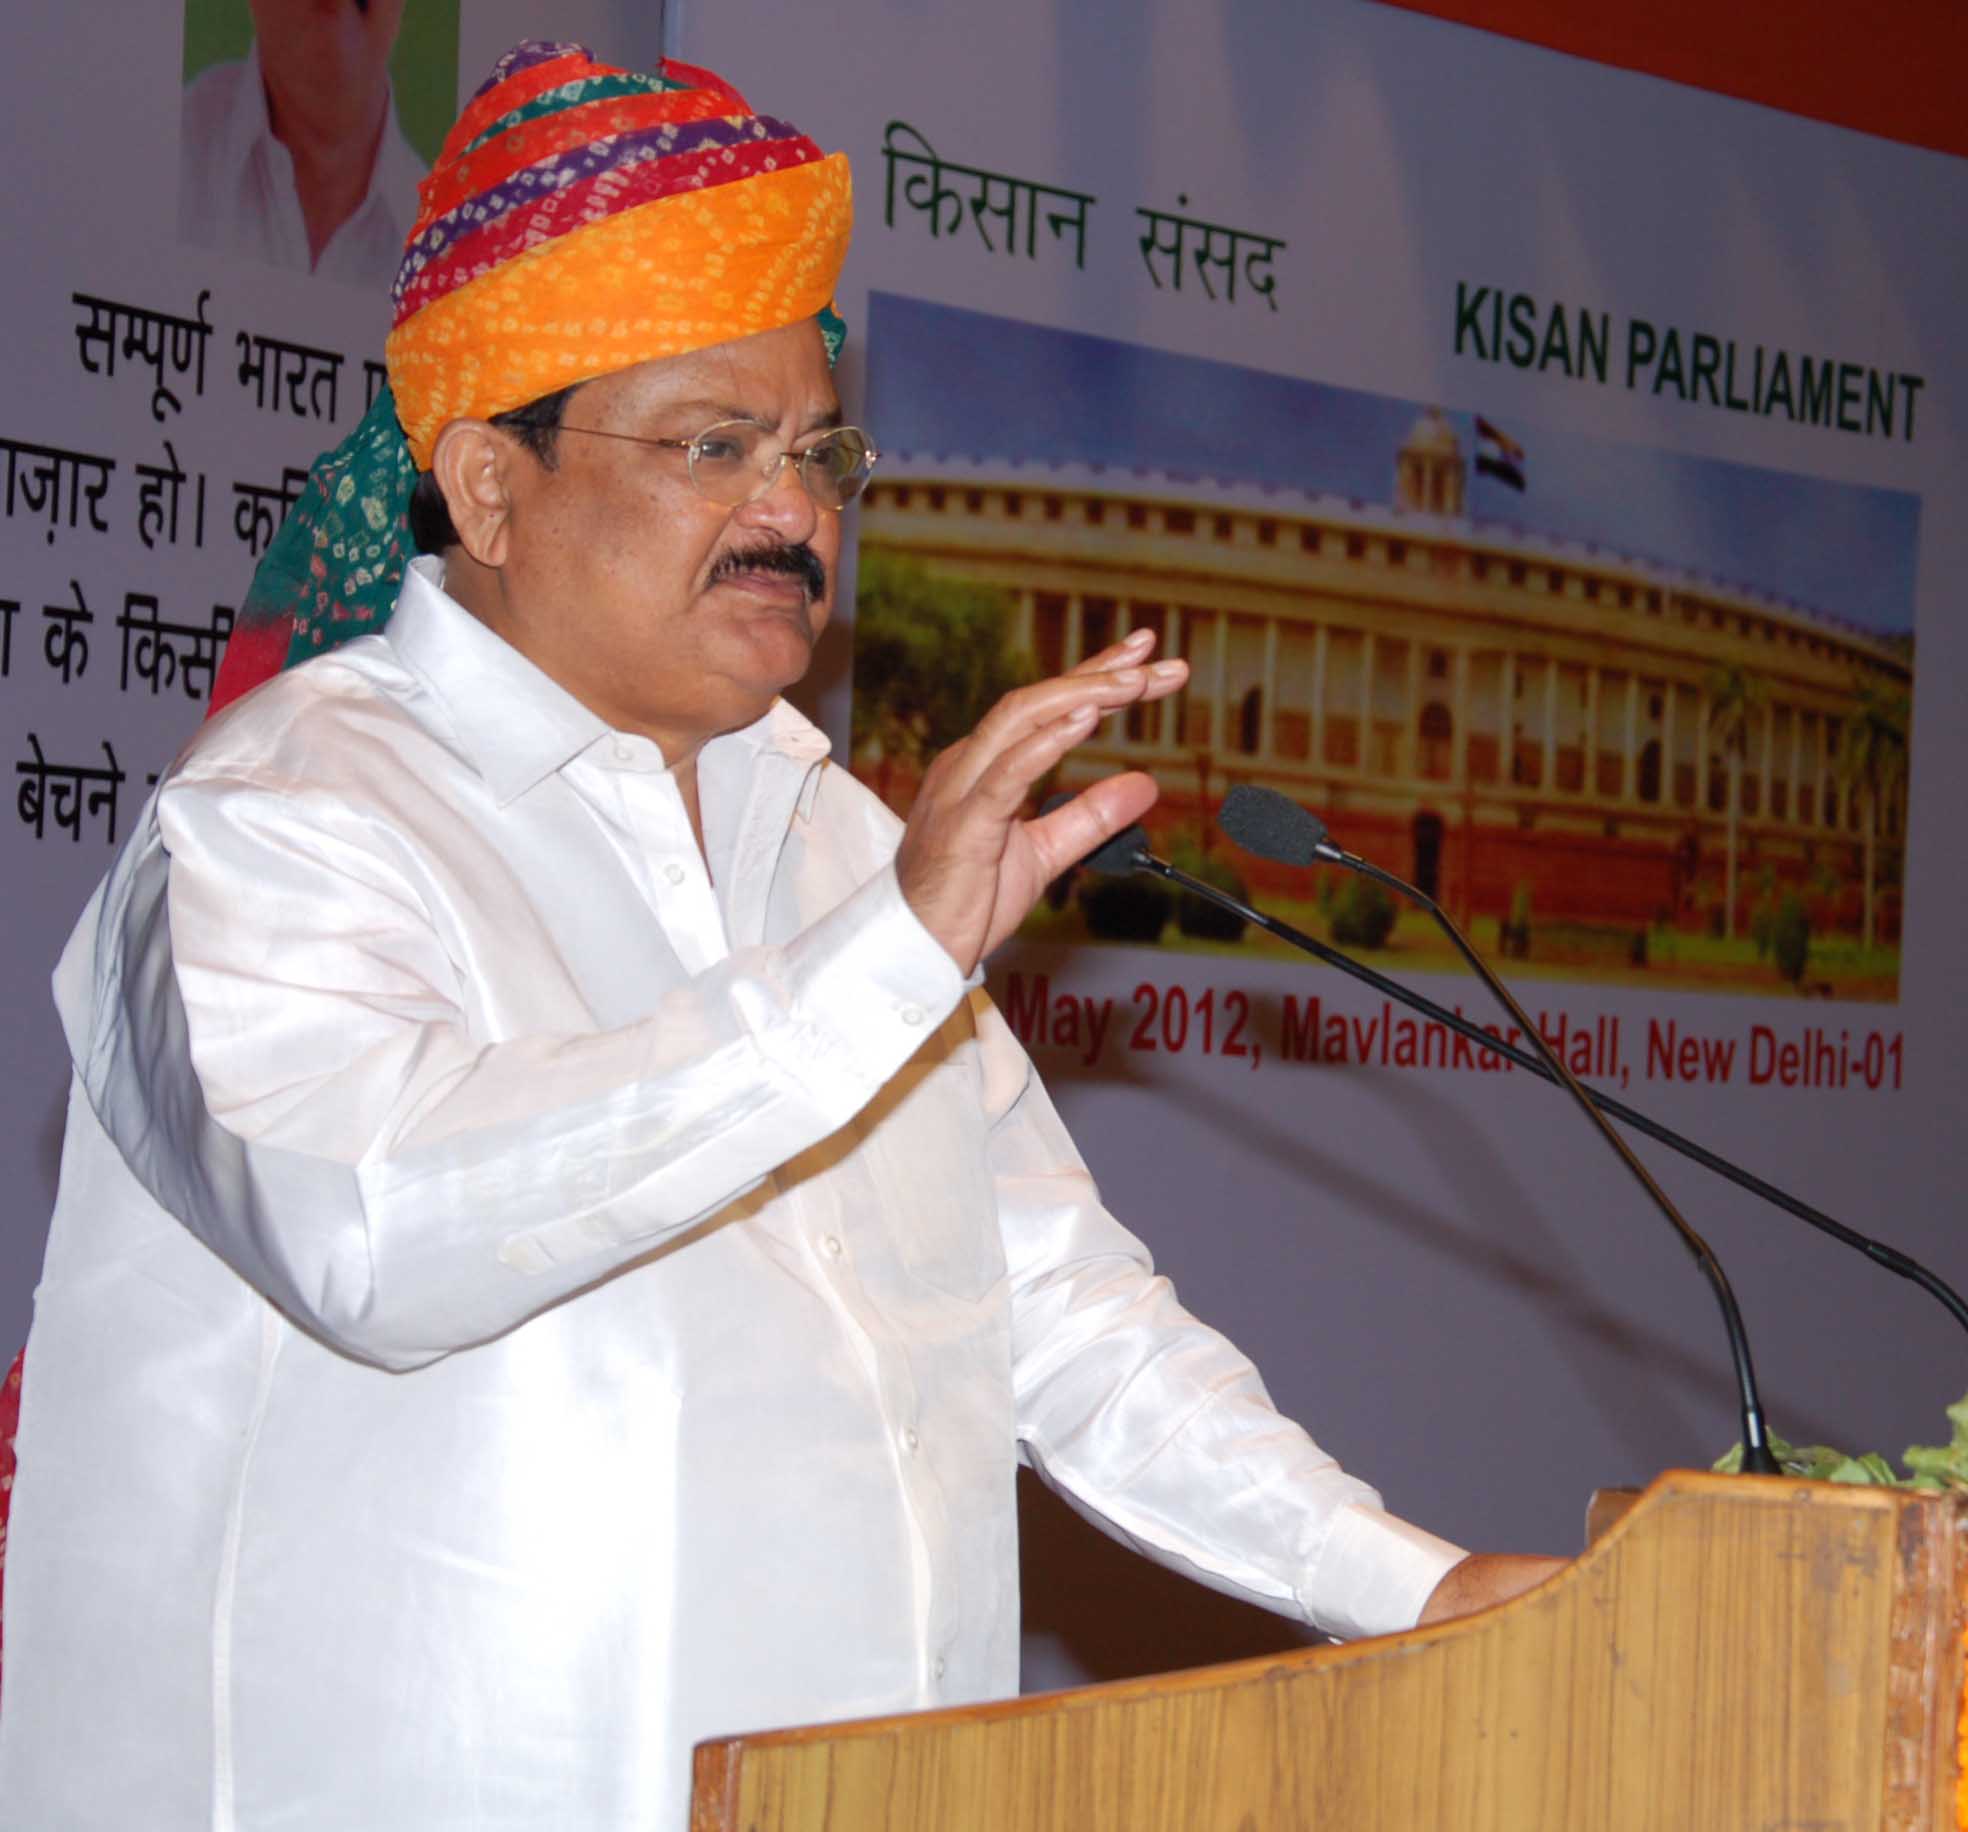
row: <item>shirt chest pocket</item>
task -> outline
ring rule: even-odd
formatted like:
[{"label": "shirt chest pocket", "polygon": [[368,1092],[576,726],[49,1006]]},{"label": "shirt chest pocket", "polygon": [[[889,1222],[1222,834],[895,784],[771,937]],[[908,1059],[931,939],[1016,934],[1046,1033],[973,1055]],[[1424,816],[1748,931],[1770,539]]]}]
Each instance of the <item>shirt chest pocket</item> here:
[{"label": "shirt chest pocket", "polygon": [[1004,1276],[1005,1261],[989,1161],[989,1127],[983,1104],[981,1078],[965,1012],[958,1013],[965,1026],[959,1039],[949,1026],[884,1089],[868,1135],[881,1167],[886,1222],[898,1262],[909,1277],[949,1296],[972,1302],[985,1296]]}]

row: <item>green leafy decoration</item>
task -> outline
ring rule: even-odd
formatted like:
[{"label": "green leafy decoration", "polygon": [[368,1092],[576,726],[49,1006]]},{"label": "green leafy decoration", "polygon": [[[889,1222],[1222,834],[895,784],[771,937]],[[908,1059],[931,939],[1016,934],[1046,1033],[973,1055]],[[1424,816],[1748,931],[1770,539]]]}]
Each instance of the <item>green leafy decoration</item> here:
[{"label": "green leafy decoration", "polygon": [[[1968,1491],[1968,1398],[1968,1394],[1945,1410],[1951,1425],[1951,1441],[1943,1446],[1909,1446],[1901,1458],[1909,1474],[1896,1474],[1886,1457],[1873,1451],[1856,1457],[1827,1446],[1793,1446],[1772,1433],[1769,1446],[1784,1474],[1794,1477],[1858,1485],[1886,1486],[1935,1492]],[[1721,1473],[1740,1473],[1743,1448],[1739,1442],[1712,1466]]]}]

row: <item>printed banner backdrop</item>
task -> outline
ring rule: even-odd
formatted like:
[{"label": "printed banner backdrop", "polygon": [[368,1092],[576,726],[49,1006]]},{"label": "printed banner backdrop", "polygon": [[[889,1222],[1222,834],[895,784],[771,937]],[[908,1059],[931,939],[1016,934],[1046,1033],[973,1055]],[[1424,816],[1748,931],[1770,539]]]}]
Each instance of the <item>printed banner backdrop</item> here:
[{"label": "printed banner backdrop", "polygon": [[[0,1188],[0,1366],[24,1341],[53,1199],[68,1075],[48,979],[76,916],[136,819],[151,783],[202,719],[233,610],[314,457],[353,429],[378,382],[390,283],[422,170],[457,107],[507,45],[524,35],[584,36],[605,56],[646,63],[660,53],[661,7],[577,0],[391,0],[328,18],[317,6],[259,8],[282,43],[252,51],[251,15],[239,0],[117,1],[109,5],[24,10],[0,81],[15,145],[34,151],[0,205],[10,265],[0,366],[6,497],[0,525],[0,751],[7,777],[0,859],[8,915],[0,964]],[[284,235],[254,203],[250,56],[300,56],[319,80],[331,68],[348,90],[389,77],[391,108],[367,201],[315,250]]]},{"label": "printed banner backdrop", "polygon": [[[669,44],[854,156],[861,197],[844,386],[893,455],[866,513],[869,605],[937,633],[930,706],[852,697],[846,616],[815,690],[844,753],[903,800],[923,736],[992,679],[1151,619],[1197,666],[1184,703],[1102,741],[1164,782],[1158,840],[1240,873],[1259,896],[1471,1015],[1489,1011],[1411,914],[1345,910],[1346,886],[1252,868],[1208,827],[1231,781],[1266,782],[1319,809],[1342,842],[1433,881],[1599,1085],[1968,1284],[1947,1144],[1967,1093],[1953,919],[1968,887],[1949,812],[1962,763],[1963,391],[1963,164],[1372,7],[789,6],[778,0],[672,6]],[[993,969],[992,986],[1025,1035],[1109,1195],[1196,1307],[1252,1350],[1280,1401],[1408,1514],[1474,1544],[1570,1550],[1588,1489],[1717,1453],[1736,1431],[1714,1305],[1679,1247],[1550,1089],[1466,1065],[1335,973],[1164,920],[1156,943],[1129,943],[1072,888]],[[18,20],[5,101],[35,174],[0,203],[13,261],[4,364],[8,496],[0,528],[0,742],[12,767],[0,842],[5,891],[0,1360],[24,1336],[54,1184],[67,1067],[46,981],[67,932],[158,772],[198,723],[227,619],[301,469],[362,412],[386,317],[379,289],[220,242],[183,239],[184,80],[241,57],[217,8],[114,4]],[[1653,1146],[1643,1155],[1724,1256],[1747,1313],[1773,1424],[1788,1437],[1887,1450],[1940,1436],[1968,1356],[1930,1300]],[[1153,1572],[1034,1499],[1028,1684],[1254,1651],[1287,1632]],[[661,9],[602,0],[418,0],[404,34],[452,16],[397,80],[409,153],[428,155],[412,94],[469,84],[522,32],[584,37],[625,62],[654,56]]]},{"label": "printed banner backdrop", "polygon": [[[1427,885],[1470,930],[1585,1081],[1968,1284],[1948,1140],[1968,1088],[1953,915],[1968,888],[1949,812],[1962,759],[1962,444],[1963,163],[1377,7],[1080,9],[1020,0],[982,15],[860,0],[817,14],[751,0],[672,7],[671,53],[735,71],[753,94],[799,96],[802,126],[855,159],[860,227],[842,303],[854,331],[843,382],[885,455],[861,517],[856,632],[837,629],[815,702],[859,774],[905,808],[924,759],[999,689],[1146,623],[1194,669],[1185,697],[1110,725],[1061,785],[1125,764],[1157,775],[1156,847],[1476,1020],[1509,1030],[1423,918],[1339,875],[1257,864],[1213,826],[1231,784],[1275,787],[1327,819],[1337,842]],[[1714,1300],[1686,1251],[1562,1096],[1339,976],[1133,881],[1065,885],[989,975],[1104,1186],[1190,1302],[1254,1354],[1278,1400],[1407,1514],[1475,1546],[1572,1551],[1590,1489],[1712,1459],[1738,1435],[1729,1359]],[[1665,1149],[1639,1140],[1646,1163],[1721,1254],[1745,1312],[1772,1427],[1787,1439],[1887,1451],[1943,1438],[1968,1362],[1960,1332],[1928,1296]],[[1060,1684],[1282,1646],[1291,1632],[1161,1577],[1038,1495],[1027,1496],[1027,1686]]]}]

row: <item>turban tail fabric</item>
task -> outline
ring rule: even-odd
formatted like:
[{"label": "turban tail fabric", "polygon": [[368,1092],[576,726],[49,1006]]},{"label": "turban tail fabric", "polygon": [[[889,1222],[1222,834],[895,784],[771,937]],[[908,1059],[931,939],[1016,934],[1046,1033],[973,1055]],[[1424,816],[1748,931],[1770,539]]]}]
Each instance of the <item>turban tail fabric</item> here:
[{"label": "turban tail fabric", "polygon": [[818,317],[831,360],[845,332],[831,305],[852,225],[848,166],[782,121],[755,114],[737,91],[712,73],[667,59],[654,76],[599,65],[582,46],[529,40],[504,54],[454,126],[420,192],[421,207],[393,291],[393,325],[385,349],[388,381],[351,437],[320,459],[257,570],[214,687],[212,712],[285,667],[385,625],[414,545],[406,519],[410,495],[444,425],[455,418],[487,419],[584,380]]}]

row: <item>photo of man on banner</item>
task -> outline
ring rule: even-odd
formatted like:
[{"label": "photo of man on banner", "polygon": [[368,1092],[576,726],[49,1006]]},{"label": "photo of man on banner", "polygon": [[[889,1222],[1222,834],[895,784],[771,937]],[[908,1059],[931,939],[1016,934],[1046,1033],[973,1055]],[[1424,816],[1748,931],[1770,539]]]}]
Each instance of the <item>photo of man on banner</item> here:
[{"label": "photo of man on banner", "polygon": [[422,0],[406,13],[406,0],[185,0],[185,56],[180,151],[179,229],[183,241],[357,286],[387,285],[417,211],[417,190],[452,108],[456,84],[458,0]]}]

